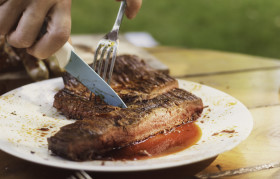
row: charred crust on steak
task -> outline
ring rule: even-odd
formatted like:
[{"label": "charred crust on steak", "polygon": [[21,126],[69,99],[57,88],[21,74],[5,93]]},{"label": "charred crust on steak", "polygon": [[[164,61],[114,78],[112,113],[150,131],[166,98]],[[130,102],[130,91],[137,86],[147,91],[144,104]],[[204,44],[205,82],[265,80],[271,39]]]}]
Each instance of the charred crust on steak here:
[{"label": "charred crust on steak", "polygon": [[69,74],[65,74],[63,78],[64,80],[65,88],[61,90],[55,95],[54,106],[68,118],[77,119],[75,123],[70,124],[63,127],[53,136],[48,139],[49,149],[54,153],[60,156],[73,160],[79,161],[97,159],[107,152],[117,148],[127,146],[133,143],[147,139],[150,136],[170,130],[179,125],[196,120],[200,115],[203,109],[203,105],[202,100],[189,92],[178,88],[178,82],[170,76],[154,70],[146,65],[142,60],[135,56],[127,55],[117,57],[114,70],[112,84],[113,89],[118,93],[129,107],[125,109],[108,105],[101,103],[95,104],[94,100],[88,100],[89,92],[85,87]]}]

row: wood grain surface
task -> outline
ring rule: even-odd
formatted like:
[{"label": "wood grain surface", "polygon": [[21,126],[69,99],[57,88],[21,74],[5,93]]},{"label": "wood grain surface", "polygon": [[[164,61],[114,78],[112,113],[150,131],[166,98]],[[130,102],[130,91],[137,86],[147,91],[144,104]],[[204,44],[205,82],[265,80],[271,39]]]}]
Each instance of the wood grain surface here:
[{"label": "wood grain surface", "polygon": [[194,49],[170,48],[170,52],[166,50],[170,47],[159,47],[146,50],[159,59],[169,67],[171,75],[175,76],[180,79],[192,81],[210,86],[225,92],[238,99],[248,107],[254,118],[254,128],[250,136],[238,146],[232,150],[219,155],[215,161],[208,167],[195,176],[199,178],[280,178],[280,117],[280,60],[253,56],[208,50]]}]

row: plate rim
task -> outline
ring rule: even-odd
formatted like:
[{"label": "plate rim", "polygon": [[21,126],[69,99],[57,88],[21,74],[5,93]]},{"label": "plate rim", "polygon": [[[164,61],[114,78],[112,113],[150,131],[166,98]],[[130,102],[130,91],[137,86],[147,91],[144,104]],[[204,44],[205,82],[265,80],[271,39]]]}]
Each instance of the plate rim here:
[{"label": "plate rim", "polygon": [[[52,161],[48,161],[41,158],[41,160],[35,160],[27,156],[13,153],[8,147],[2,144],[9,141],[0,141],[0,150],[13,156],[31,162],[47,166],[60,168],[67,169],[80,170],[102,172],[125,172],[146,171],[163,169],[175,167],[194,164],[206,160],[216,157],[220,154],[230,150],[234,148],[238,145],[248,137],[252,131],[253,127],[253,118],[251,113],[245,105],[238,100],[232,96],[224,92],[209,86],[186,80],[177,79],[181,89],[182,87],[180,84],[186,83],[184,82],[202,86],[210,89],[232,98],[236,100],[242,108],[244,108],[247,113],[248,117],[247,122],[250,121],[250,127],[249,125],[250,130],[248,130],[246,135],[242,135],[242,138],[237,142],[236,142],[234,146],[230,146],[225,148],[221,151],[217,151],[216,153],[212,153],[206,157],[202,157],[198,159],[194,160],[194,159],[187,162],[182,160],[179,162],[175,162],[173,161],[167,164],[163,163],[155,165],[140,167],[136,165],[127,167],[128,166],[122,166],[118,167],[116,166],[96,165],[92,166],[84,165],[78,165],[78,168],[76,165],[72,165],[72,162],[76,164],[78,163],[76,162],[65,159],[68,164],[69,161],[71,165],[61,165],[61,162]],[[33,83],[17,88],[2,95],[1,96],[7,95],[23,87],[40,84],[41,83],[55,82],[62,79],[61,77],[57,78],[42,81]],[[144,159],[147,160],[155,160],[158,158],[152,158],[150,159]],[[197,121],[194,122],[199,126]],[[85,163],[90,162],[92,161],[86,161]],[[77,162],[82,164],[84,162]],[[109,160],[104,162],[110,162]],[[193,93],[195,92],[190,92]],[[48,152],[49,154],[49,149]]]}]

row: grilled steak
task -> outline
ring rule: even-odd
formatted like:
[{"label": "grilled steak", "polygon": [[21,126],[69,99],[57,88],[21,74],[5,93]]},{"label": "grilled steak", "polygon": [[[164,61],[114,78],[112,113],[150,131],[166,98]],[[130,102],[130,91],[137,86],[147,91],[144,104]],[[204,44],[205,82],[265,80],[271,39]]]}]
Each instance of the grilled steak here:
[{"label": "grilled steak", "polygon": [[[132,103],[136,101],[150,99],[156,96],[166,92],[171,89],[178,87],[178,81],[168,75],[161,72],[157,71],[146,65],[144,61],[140,59],[136,56],[127,55],[124,55],[117,57],[116,62],[113,73],[111,83],[112,88],[116,91],[126,104],[128,103]],[[88,99],[89,97],[89,92],[87,88],[70,75],[66,73],[63,77],[65,89],[83,98]]]},{"label": "grilled steak", "polygon": [[203,109],[203,105],[201,99],[186,91],[178,88],[178,84],[176,80],[165,74],[156,71],[147,66],[143,61],[134,56],[125,55],[117,58],[113,76],[112,86],[126,103],[129,108],[123,109],[100,103],[95,105],[94,100],[89,100],[89,92],[84,86],[68,74],[64,76],[65,88],[58,92],[55,96],[54,106],[65,115],[70,118],[80,119],[74,123],[63,127],[53,136],[48,139],[49,149],[54,153],[60,156],[73,160],[88,160],[95,159],[107,152],[117,148],[123,147],[142,140],[146,139],[150,136],[155,135],[163,131],[172,129],[177,126],[197,119],[200,115]]}]

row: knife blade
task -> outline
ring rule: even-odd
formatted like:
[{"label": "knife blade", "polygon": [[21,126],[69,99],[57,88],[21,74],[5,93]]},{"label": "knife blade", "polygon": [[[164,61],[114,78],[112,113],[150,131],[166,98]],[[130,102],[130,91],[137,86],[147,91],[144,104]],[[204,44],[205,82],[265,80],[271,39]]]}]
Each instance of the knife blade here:
[{"label": "knife blade", "polygon": [[64,69],[78,80],[92,92],[96,95],[100,97],[104,102],[110,105],[117,106],[123,108],[127,108],[126,104],[123,101],[117,94],[99,75],[85,62],[74,52],[74,48],[67,42],[62,48],[55,53],[56,58],[57,58],[60,68]]}]

